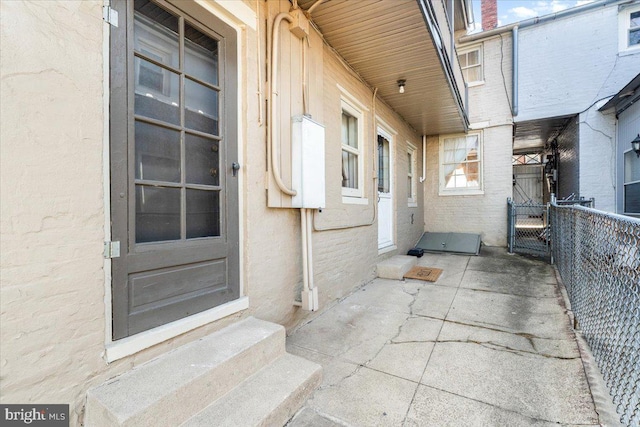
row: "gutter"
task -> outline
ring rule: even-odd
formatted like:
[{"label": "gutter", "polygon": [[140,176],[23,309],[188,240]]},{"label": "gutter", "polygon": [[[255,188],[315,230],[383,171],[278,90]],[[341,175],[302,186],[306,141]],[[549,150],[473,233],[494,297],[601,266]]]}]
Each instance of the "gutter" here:
[{"label": "gutter", "polygon": [[[462,123],[465,133],[468,131],[470,122],[462,97],[458,89],[450,61],[445,52],[445,48],[442,36],[439,30],[434,13],[428,0],[416,0],[422,14],[428,30],[431,35],[431,40],[437,53],[448,83],[456,101],[458,111],[462,119]],[[455,52],[455,46],[452,45],[452,48]]]},{"label": "gutter", "polygon": [[533,25],[540,24],[562,18],[594,9],[601,8],[615,4],[631,4],[634,0],[602,0],[557,12],[540,17],[536,17],[500,27],[487,31],[463,36],[458,39],[458,43],[462,44],[476,41],[507,32],[512,31],[514,27],[525,28]]}]

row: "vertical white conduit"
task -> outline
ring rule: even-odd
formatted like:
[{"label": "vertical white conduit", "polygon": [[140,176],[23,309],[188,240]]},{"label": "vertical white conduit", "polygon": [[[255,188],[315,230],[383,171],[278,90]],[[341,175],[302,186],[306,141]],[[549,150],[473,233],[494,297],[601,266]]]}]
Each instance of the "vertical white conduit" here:
[{"label": "vertical white conduit", "polygon": [[426,179],[426,149],[427,139],[426,135],[422,135],[422,175],[419,179],[420,183],[423,183]]}]

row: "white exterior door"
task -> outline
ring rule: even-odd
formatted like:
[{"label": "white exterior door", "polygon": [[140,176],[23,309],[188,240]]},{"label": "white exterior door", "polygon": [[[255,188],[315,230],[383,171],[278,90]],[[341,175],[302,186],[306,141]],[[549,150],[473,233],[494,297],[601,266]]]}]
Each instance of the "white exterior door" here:
[{"label": "white exterior door", "polygon": [[377,140],[378,144],[378,249],[381,250],[394,246],[394,225],[393,210],[392,171],[392,137],[381,129],[379,127]]}]

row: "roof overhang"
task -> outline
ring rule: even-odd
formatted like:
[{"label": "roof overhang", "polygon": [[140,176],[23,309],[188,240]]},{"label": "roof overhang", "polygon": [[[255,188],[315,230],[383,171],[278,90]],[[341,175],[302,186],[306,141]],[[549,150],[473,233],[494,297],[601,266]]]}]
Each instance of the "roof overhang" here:
[{"label": "roof overhang", "polygon": [[514,124],[514,131],[513,154],[522,154],[538,152],[543,150],[547,144],[551,142],[554,138],[558,137],[567,125],[569,121],[574,115],[565,116],[532,120],[528,121],[518,122]]},{"label": "roof overhang", "polygon": [[[378,88],[378,96],[418,132],[426,135],[464,132],[468,130],[468,118],[466,112],[466,92],[463,77],[453,49],[444,5],[439,1],[435,6],[428,0],[326,0],[313,9],[311,18],[327,42],[372,88]],[[298,0],[300,7],[307,10],[316,0]],[[405,93],[399,93],[398,80],[406,80]]]},{"label": "roof overhang", "polygon": [[634,78],[606,103],[603,106],[599,108],[599,111],[605,111],[615,106],[616,114],[619,114],[631,106],[631,105],[640,100],[640,73]]}]

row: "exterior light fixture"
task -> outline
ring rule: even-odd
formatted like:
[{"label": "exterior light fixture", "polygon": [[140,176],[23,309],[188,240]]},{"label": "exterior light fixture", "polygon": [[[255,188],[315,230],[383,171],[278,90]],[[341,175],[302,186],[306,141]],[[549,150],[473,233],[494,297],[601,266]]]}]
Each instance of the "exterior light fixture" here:
[{"label": "exterior light fixture", "polygon": [[638,135],[635,139],[631,141],[632,148],[635,153],[636,153],[638,158],[640,158],[640,134],[638,134]]},{"label": "exterior light fixture", "polygon": [[405,93],[405,88],[406,80],[402,79],[398,80],[397,79],[397,83],[399,88],[399,93],[401,94]]}]

